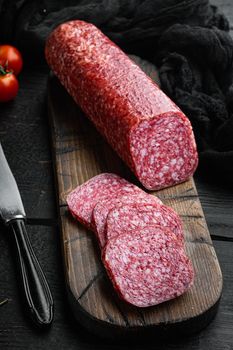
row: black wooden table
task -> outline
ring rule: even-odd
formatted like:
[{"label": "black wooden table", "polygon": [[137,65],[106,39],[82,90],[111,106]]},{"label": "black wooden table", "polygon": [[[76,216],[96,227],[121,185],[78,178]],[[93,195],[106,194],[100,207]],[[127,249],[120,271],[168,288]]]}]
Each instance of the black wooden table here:
[{"label": "black wooden table", "polygon": [[[0,106],[0,138],[10,165],[18,183],[28,217],[28,229],[33,246],[49,281],[55,302],[55,317],[54,322],[50,330],[42,333],[35,330],[24,316],[15,275],[13,256],[6,230],[0,225],[0,302],[7,299],[7,303],[0,307],[0,349],[51,349],[128,349],[125,345],[110,344],[89,334],[80,326],[75,323],[66,299],[56,208],[56,202],[50,146],[50,137],[47,114],[45,89],[47,80],[47,67],[25,67],[20,79],[20,91],[14,102]],[[205,183],[202,179],[196,178],[197,187],[209,228],[222,269],[224,280],[223,294],[217,316],[207,329],[196,335],[189,338],[160,344],[158,349],[213,349],[218,350],[233,349],[233,231],[233,191],[222,186]],[[233,7],[232,0],[215,0],[214,4],[222,4],[222,9],[233,24]],[[134,349],[139,350],[156,348],[156,340],[151,344],[142,344],[134,345]]]}]

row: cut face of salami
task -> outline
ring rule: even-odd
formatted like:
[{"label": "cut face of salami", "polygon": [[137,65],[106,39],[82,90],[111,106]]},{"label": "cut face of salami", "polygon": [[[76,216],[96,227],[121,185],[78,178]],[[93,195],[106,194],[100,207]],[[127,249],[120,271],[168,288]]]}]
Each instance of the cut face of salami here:
[{"label": "cut face of salami", "polygon": [[182,223],[179,217],[174,210],[164,205],[156,204],[132,203],[134,204],[123,204],[120,208],[119,206],[112,209],[109,213],[107,217],[106,224],[106,228],[105,232],[107,241],[123,233],[128,232],[128,235],[133,235],[139,229],[146,226],[151,225],[158,225],[165,230],[168,229],[176,235],[177,239],[177,243],[181,246],[183,246],[184,240],[184,236],[183,232]]},{"label": "cut face of salami", "polygon": [[180,115],[178,119],[174,114],[167,113],[159,118],[156,116],[155,118],[141,122],[137,128],[132,132],[130,140],[132,159],[133,157],[136,173],[140,175],[141,182],[148,184],[144,187],[158,189],[182,182],[192,175],[197,161],[195,148],[193,148],[194,142],[191,129],[188,120]]},{"label": "cut face of salami", "polygon": [[163,229],[159,226],[152,226],[139,229],[135,231],[134,235],[122,234],[108,241],[103,252],[103,261],[109,276],[117,292],[122,299],[138,307],[146,307],[158,304],[177,297],[182,294],[189,288],[193,281],[193,271],[192,266],[189,260],[181,249],[177,248],[177,244],[175,244],[176,237],[171,231]]},{"label": "cut face of salami", "polygon": [[112,42],[99,30],[92,24],[81,21],[72,21],[63,24],[54,30],[47,40],[45,53],[48,64],[70,94],[88,117],[113,148],[132,170],[144,187],[150,190],[160,189],[184,181],[192,175],[197,165],[197,155],[196,146],[190,122],[182,112],[137,65],[133,62]]},{"label": "cut face of salami", "polygon": [[111,197],[113,195],[117,195],[118,191],[124,191],[125,194],[133,194],[137,193],[144,192],[134,185],[130,183],[124,179],[115,174],[109,173],[103,173],[94,177],[88,181],[74,189],[67,197],[67,202],[69,209],[74,217],[75,217],[83,224],[89,228],[91,228],[91,224],[92,212],[97,202],[102,200],[102,199]]},{"label": "cut face of salami", "polygon": [[93,220],[93,226],[97,235],[99,241],[100,247],[104,246],[106,242],[106,237],[105,226],[107,217],[109,212],[114,208],[120,207],[126,204],[135,204],[140,203],[145,204],[149,204],[164,205],[159,198],[148,194],[142,191],[138,193],[125,195],[125,191],[119,191],[117,197],[107,198],[97,203],[93,211],[92,222]]}]

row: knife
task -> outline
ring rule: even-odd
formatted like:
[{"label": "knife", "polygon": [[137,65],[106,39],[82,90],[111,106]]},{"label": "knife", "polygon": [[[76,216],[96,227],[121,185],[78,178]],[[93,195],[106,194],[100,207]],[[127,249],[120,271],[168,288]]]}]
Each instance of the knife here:
[{"label": "knife", "polygon": [[9,232],[11,231],[17,254],[18,265],[17,265],[23,293],[26,305],[32,320],[39,326],[46,326],[50,325],[53,319],[53,309],[54,309],[52,296],[44,274],[32,248],[25,226],[26,216],[18,188],[16,182],[5,157],[2,147],[0,142],[0,217],[5,225],[9,228]]}]

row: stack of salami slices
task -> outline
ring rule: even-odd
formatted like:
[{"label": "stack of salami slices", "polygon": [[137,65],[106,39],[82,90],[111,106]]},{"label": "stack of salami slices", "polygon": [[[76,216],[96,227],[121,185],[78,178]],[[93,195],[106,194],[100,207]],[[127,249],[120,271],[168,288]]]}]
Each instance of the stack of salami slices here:
[{"label": "stack of salami slices", "polygon": [[158,304],[174,298],[184,293],[192,284],[194,276],[192,265],[185,253],[184,246],[184,238],[181,220],[177,214],[170,208],[166,206],[156,197],[145,192],[117,175],[109,173],[104,173],[94,177],[71,192],[67,198],[67,203],[72,214],[77,220],[95,232],[101,249],[102,260],[113,286],[120,297],[127,302],[139,307],[146,307]]}]

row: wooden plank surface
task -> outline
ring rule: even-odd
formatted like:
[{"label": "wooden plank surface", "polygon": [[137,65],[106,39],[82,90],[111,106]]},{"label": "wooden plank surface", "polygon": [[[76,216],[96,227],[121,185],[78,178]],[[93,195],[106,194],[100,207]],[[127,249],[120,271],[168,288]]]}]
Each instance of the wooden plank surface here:
[{"label": "wooden plank surface", "polygon": [[49,84],[49,99],[48,103],[52,129],[52,140],[55,159],[55,168],[58,190],[58,200],[60,208],[63,253],[64,255],[66,279],[71,303],[78,320],[92,331],[107,336],[112,336],[119,332],[128,332],[132,330],[143,333],[153,328],[153,333],[156,329],[173,331],[194,332],[207,324],[215,312],[222,289],[222,280],[221,273],[193,180],[192,179],[182,184],[160,191],[156,193],[166,204],[174,208],[179,214],[183,220],[187,252],[193,263],[196,276],[194,285],[189,292],[179,298],[157,306],[145,309],[139,309],[123,302],[116,295],[107,277],[100,261],[100,256],[94,236],[70,217],[66,204],[66,196],[74,188],[97,174],[104,172],[114,172],[137,184],[137,181],[130,171],[110,148],[75,104],[55,77],[51,77]]}]

